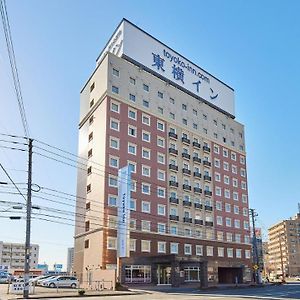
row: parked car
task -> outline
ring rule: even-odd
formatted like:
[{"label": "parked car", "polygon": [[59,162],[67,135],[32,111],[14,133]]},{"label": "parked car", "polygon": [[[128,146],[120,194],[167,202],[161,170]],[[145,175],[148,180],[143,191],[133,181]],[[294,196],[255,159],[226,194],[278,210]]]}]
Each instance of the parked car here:
[{"label": "parked car", "polygon": [[53,276],[54,275],[48,275],[50,276],[46,276],[41,279],[37,280],[37,285],[42,286],[44,286],[44,282],[46,282],[46,281],[54,278],[58,276],[57,275]]},{"label": "parked car", "polygon": [[10,280],[10,276],[8,275],[0,275],[0,283],[8,283]]},{"label": "parked car", "polygon": [[52,287],[50,288],[61,287],[66,287],[77,288],[79,285],[79,283],[76,277],[70,276],[56,276],[58,277],[52,278],[50,279],[44,282],[43,281],[43,286]]}]

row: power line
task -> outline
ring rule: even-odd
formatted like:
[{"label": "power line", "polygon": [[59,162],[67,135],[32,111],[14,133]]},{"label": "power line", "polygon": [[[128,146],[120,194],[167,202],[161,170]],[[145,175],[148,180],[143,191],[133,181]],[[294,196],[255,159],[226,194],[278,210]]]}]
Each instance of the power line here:
[{"label": "power line", "polygon": [[0,8],[3,27],[7,48],[13,79],[14,87],[16,94],[19,110],[20,114],[25,135],[27,138],[29,135],[29,128],[28,123],[26,117],[25,107],[24,105],[20,82],[19,78],[18,71],[15,54],[13,44],[12,36],[9,21],[6,4],[6,0],[0,0]]}]

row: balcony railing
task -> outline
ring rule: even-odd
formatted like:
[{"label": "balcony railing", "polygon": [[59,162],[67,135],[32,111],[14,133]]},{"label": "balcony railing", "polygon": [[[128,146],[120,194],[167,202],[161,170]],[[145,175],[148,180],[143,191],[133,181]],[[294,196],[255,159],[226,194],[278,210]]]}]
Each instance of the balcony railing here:
[{"label": "balcony railing", "polygon": [[185,168],[183,168],[182,171],[182,173],[187,175],[191,175],[191,171],[189,169]]},{"label": "balcony railing", "polygon": [[191,191],[191,186],[187,184],[183,184],[183,189],[189,191]]},{"label": "balcony railing", "polygon": [[211,167],[211,162],[210,162],[207,160],[203,160],[203,165],[206,166]]},{"label": "balcony railing", "polygon": [[181,139],[183,143],[190,144],[190,139],[186,138],[187,137],[182,137],[182,139]]},{"label": "balcony railing", "polygon": [[183,220],[184,223],[192,223],[192,218],[186,217],[184,217]]},{"label": "balcony railing", "polygon": [[193,157],[193,161],[197,163],[201,163],[201,159],[198,157]]},{"label": "balcony railing", "polygon": [[171,215],[169,216],[170,220],[175,221],[179,221],[179,216],[175,215]]},{"label": "balcony railing", "polygon": [[212,227],[213,226],[213,222],[211,221],[205,221],[205,225],[208,226]]},{"label": "balcony railing", "polygon": [[183,158],[190,159],[190,154],[186,153],[183,152],[182,155]]},{"label": "balcony railing", "polygon": [[176,133],[172,132],[169,132],[169,137],[177,140],[178,137]]},{"label": "balcony railing", "polygon": [[212,151],[211,150],[209,147],[204,145],[203,147],[203,151],[208,152]]},{"label": "balcony railing", "polygon": [[194,207],[197,209],[202,209],[203,207],[204,206],[200,203],[194,203]]},{"label": "balcony railing", "polygon": [[183,206],[186,206],[191,207],[192,206],[192,202],[190,201],[183,200]]},{"label": "balcony railing", "polygon": [[201,178],[201,173],[199,172],[195,172],[193,173],[194,177]]},{"label": "balcony railing", "polygon": [[205,176],[203,177],[205,181],[211,181],[211,176],[207,175],[203,175]]},{"label": "balcony railing", "polygon": [[169,182],[169,186],[176,187],[178,187],[178,182],[170,180]]},{"label": "balcony railing", "polygon": [[205,197],[206,196],[212,196],[212,191],[206,190],[204,192]]},{"label": "balcony railing", "polygon": [[199,148],[200,150],[201,146],[200,143],[199,143],[195,141],[193,141],[193,145],[195,148]]},{"label": "balcony railing", "polygon": [[175,204],[179,204],[179,199],[174,197],[170,197],[169,199],[170,203]]},{"label": "balcony railing", "polygon": [[203,220],[197,219],[196,220],[195,218],[194,223],[198,225],[203,225]]},{"label": "balcony railing", "polygon": [[178,150],[173,148],[169,148],[169,153],[171,154],[178,155]]},{"label": "balcony railing", "polygon": [[205,210],[209,211],[213,211],[213,207],[208,205],[205,205]]},{"label": "balcony railing", "polygon": [[198,187],[194,187],[194,192],[199,194],[202,193],[202,189]]},{"label": "balcony railing", "polygon": [[178,171],[178,166],[171,164],[169,164],[169,169],[174,171]]}]

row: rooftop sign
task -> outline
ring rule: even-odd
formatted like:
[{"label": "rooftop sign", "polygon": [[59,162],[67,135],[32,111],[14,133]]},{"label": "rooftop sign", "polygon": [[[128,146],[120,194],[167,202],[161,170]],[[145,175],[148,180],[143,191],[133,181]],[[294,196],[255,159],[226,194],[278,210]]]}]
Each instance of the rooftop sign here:
[{"label": "rooftop sign", "polygon": [[233,116],[234,116],[234,93],[233,89],[210,74],[188,60],[170,48],[128,21],[124,19],[116,30],[97,60],[98,64],[106,53],[110,52],[120,57],[126,57],[137,63],[142,65],[146,68],[195,95],[200,97],[208,103],[219,108]]}]

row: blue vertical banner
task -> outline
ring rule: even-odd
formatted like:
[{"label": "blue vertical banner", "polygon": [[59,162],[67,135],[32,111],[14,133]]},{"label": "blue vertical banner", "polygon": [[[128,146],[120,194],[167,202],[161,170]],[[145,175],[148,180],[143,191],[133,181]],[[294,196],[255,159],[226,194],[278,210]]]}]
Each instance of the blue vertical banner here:
[{"label": "blue vertical banner", "polygon": [[118,177],[118,228],[117,233],[118,257],[129,257],[130,255],[129,245],[130,241],[130,233],[129,229],[130,221],[130,201],[131,197],[130,193],[131,189],[131,178],[130,169],[128,165],[118,170]]}]

